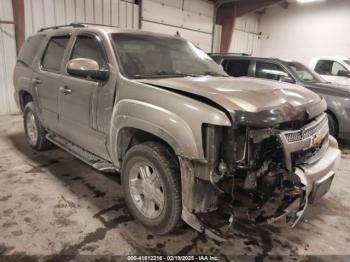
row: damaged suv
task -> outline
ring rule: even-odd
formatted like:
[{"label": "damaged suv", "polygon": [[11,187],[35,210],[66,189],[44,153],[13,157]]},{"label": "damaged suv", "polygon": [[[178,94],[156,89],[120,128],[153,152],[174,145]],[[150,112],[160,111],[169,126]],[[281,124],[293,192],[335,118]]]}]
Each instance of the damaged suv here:
[{"label": "damaged suv", "polygon": [[291,226],[296,224],[309,204],[320,198],[329,190],[340,155],[336,140],[329,134],[325,100],[305,88],[284,83],[256,79],[228,77],[220,67],[200,49],[182,38],[138,31],[127,31],[112,27],[84,24],[71,25],[41,29],[37,34],[27,39],[20,52],[14,73],[15,97],[23,112],[26,137],[30,145],[37,150],[44,150],[55,144],[102,172],[120,172],[127,205],[132,215],[152,232],[159,234],[165,234],[173,230],[181,219],[197,230],[216,237],[216,233],[200,216],[220,210],[232,217],[237,207],[245,209],[249,220],[255,223],[282,221]]}]

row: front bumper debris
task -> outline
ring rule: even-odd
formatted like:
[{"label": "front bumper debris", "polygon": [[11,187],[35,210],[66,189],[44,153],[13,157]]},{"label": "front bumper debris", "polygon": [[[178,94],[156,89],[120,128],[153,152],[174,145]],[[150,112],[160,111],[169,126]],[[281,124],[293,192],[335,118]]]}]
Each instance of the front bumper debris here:
[{"label": "front bumper debris", "polygon": [[[338,144],[334,138],[330,136],[329,139],[329,147],[321,158],[314,164],[303,165],[296,167],[294,173],[300,180],[301,184],[301,188],[303,191],[303,197],[295,201],[288,206],[283,214],[277,218],[271,219],[266,222],[271,223],[276,222],[289,225],[290,227],[294,227],[300,220],[303,216],[308,206],[316,201],[329,191],[332,182],[341,157],[341,152],[338,148]],[[284,220],[281,218],[287,218]]]}]

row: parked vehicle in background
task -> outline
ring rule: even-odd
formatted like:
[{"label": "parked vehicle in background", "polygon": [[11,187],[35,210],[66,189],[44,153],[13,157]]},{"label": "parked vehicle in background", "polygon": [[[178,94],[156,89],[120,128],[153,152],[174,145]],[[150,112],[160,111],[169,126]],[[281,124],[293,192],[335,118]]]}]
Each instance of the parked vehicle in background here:
[{"label": "parked vehicle in background", "polygon": [[181,218],[192,227],[215,238],[220,239],[199,216],[218,210],[225,214],[227,224],[234,218],[232,209],[239,206],[253,223],[262,223],[280,220],[293,227],[298,222],[309,204],[321,198],[330,188],[340,157],[337,141],[329,133],[325,100],[306,88],[285,83],[254,79],[235,79],[229,76],[204,52],[188,41],[179,37],[139,31],[130,31],[112,27],[83,24],[74,24],[70,26],[46,28],[27,40],[20,52],[14,73],[15,97],[24,115],[24,126],[28,143],[36,150],[47,149],[52,142],[100,171],[120,171],[126,203],[132,215],[153,233],[165,234],[173,230]]},{"label": "parked vehicle in background", "polygon": [[316,57],[311,60],[310,64],[310,68],[312,69],[320,75],[327,81],[333,83],[346,85],[350,85],[350,58],[342,56],[319,56],[321,57]]},{"label": "parked vehicle in background", "polygon": [[336,84],[332,84],[325,81],[315,73],[304,65],[298,62],[285,60],[274,58],[268,58],[245,56],[225,54],[211,54],[212,58],[219,63],[230,76],[239,77],[243,76],[267,79],[271,80],[291,83],[303,86],[324,97],[328,105],[327,111],[330,129],[330,133],[334,136],[344,140],[348,140],[350,136],[350,90],[347,86]]}]

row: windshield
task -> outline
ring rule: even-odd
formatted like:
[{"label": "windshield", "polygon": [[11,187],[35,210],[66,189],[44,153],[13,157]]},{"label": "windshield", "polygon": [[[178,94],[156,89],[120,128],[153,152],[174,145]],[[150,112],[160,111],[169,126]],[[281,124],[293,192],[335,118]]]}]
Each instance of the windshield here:
[{"label": "windshield", "polygon": [[299,80],[306,82],[316,83],[319,82],[324,82],[322,79],[305,66],[303,64],[296,62],[288,62],[287,64],[290,69]]},{"label": "windshield", "polygon": [[180,39],[165,37],[121,33],[117,34],[112,34],[112,39],[114,43],[119,60],[126,76],[132,78],[147,78],[170,77],[199,76],[207,75],[214,76],[227,76],[223,69],[210,58],[205,52],[198,48],[190,42]]},{"label": "windshield", "polygon": [[348,64],[349,66],[350,64],[350,60],[344,60],[344,62]]}]

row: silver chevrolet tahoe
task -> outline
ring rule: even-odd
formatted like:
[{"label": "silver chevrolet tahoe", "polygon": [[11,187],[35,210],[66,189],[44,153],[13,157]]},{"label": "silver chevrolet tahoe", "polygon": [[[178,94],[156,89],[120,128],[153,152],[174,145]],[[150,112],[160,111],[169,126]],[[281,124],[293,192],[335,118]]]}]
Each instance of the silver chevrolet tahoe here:
[{"label": "silver chevrolet tahoe", "polygon": [[98,170],[105,172],[120,172],[126,203],[132,215],[153,233],[165,234],[173,230],[181,219],[197,230],[219,239],[221,235],[202,217],[215,212],[226,214],[227,223],[234,221],[236,208],[245,209],[248,220],[254,223],[270,223],[278,220],[293,227],[301,218],[308,205],[321,197],[329,190],[340,156],[337,142],[329,133],[325,101],[318,95],[302,87],[279,82],[246,78],[231,78],[204,52],[191,43],[179,37],[136,31],[123,30],[113,27],[78,23],[65,26],[45,28],[27,39],[20,51],[14,73],[15,97],[24,115],[24,126],[27,140],[33,149],[42,150],[57,145]]}]

